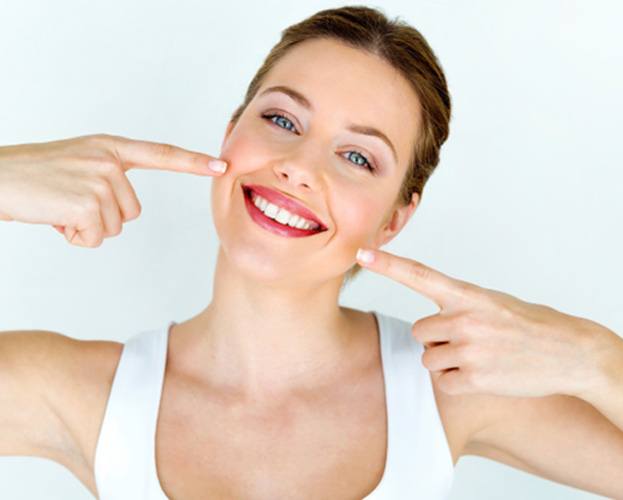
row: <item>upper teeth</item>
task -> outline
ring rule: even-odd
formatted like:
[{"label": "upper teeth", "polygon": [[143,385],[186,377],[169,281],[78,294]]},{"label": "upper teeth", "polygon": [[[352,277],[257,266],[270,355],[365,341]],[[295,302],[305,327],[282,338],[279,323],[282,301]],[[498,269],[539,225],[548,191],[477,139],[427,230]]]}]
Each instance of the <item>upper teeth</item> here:
[{"label": "upper teeth", "polygon": [[277,221],[282,224],[301,229],[316,229],[320,226],[316,223],[308,220],[297,215],[292,214],[285,209],[274,205],[252,191],[251,194],[252,200],[255,206],[263,212],[267,216]]}]

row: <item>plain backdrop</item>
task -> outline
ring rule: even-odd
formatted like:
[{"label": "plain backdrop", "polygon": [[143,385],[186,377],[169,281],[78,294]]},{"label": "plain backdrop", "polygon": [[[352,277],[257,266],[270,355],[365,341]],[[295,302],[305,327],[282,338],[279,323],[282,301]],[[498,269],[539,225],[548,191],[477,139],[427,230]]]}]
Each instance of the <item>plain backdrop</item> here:
[{"label": "plain backdrop", "polygon": [[[408,1],[375,2],[389,17],[401,17],[422,32],[438,56],[448,79],[454,105],[450,136],[415,216],[386,250],[422,262],[452,276],[595,320],[623,334],[621,279],[623,188],[620,145],[623,78],[621,21],[623,8],[618,1]],[[228,118],[243,97],[248,82],[284,28],[322,9],[346,4],[322,1],[211,2],[170,0],[128,1],[22,0],[0,5],[0,145],[41,142],[94,133],[107,133],[160,142],[217,155]],[[0,330],[41,329],[57,331],[76,338],[124,341],[138,331],[189,318],[209,303],[218,241],[209,211],[211,178],[164,171],[131,170],[127,173],[143,206],[142,215],[96,249],[73,247],[50,226],[0,222]],[[457,466],[452,499],[575,499],[604,498],[546,480],[484,458],[463,456]],[[0,458],[0,498],[86,500],[93,496],[69,471],[52,461],[30,457]],[[439,311],[434,302],[395,282],[365,270],[344,292],[341,303],[364,310],[374,309],[412,321]]]}]

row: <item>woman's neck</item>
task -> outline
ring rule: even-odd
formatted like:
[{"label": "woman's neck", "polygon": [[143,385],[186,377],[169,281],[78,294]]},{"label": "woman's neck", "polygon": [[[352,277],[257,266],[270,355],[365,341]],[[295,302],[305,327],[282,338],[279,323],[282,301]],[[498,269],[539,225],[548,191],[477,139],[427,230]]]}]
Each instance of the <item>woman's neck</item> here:
[{"label": "woman's neck", "polygon": [[346,370],[353,358],[355,348],[362,343],[357,341],[353,317],[348,308],[340,307],[338,303],[341,279],[319,286],[282,288],[252,280],[229,263],[221,248],[217,261],[212,301],[203,311],[178,327],[184,330],[183,357],[193,373],[198,374],[213,387],[218,387],[246,402],[265,403],[287,399],[291,394],[334,381],[341,371]]}]

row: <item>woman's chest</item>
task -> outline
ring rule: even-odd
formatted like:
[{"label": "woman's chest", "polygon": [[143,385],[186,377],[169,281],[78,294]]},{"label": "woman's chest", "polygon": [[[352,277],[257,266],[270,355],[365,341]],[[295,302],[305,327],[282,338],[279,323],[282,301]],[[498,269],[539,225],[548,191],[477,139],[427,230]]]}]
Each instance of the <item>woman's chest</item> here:
[{"label": "woman's chest", "polygon": [[354,388],[339,387],[320,398],[293,401],[277,410],[264,410],[246,405],[223,404],[216,398],[197,397],[196,393],[187,387],[183,391],[173,380],[165,381],[156,436],[156,465],[161,487],[172,500],[187,500],[211,498],[286,499],[324,498],[341,499],[363,498],[377,486],[384,472],[387,446],[387,427],[383,379],[371,377]]}]

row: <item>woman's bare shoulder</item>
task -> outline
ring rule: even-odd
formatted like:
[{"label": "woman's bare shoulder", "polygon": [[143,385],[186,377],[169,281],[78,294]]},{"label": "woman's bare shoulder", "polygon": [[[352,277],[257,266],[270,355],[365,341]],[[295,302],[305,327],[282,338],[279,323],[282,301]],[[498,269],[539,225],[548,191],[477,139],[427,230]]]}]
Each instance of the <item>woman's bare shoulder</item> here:
[{"label": "woman's bare shoulder", "polygon": [[92,465],[97,438],[118,364],[124,344],[110,340],[93,340],[79,339],[55,332],[57,345],[56,352],[57,358],[54,364],[53,376],[57,378],[57,386],[62,388],[55,403],[56,409],[76,437],[79,446],[87,462]]},{"label": "woman's bare shoulder", "polygon": [[66,467],[84,482],[88,482],[97,437],[106,402],[123,345],[117,342],[96,340],[81,340],[55,331],[45,330],[0,331],[0,398],[11,411],[0,415],[6,433],[0,433],[0,454],[44,457],[55,461]]},{"label": "woman's bare shoulder", "polygon": [[111,365],[122,350],[123,344],[114,341],[92,340],[81,340],[59,332],[47,330],[17,330],[0,332],[0,367],[4,370],[10,370],[16,377],[23,376],[41,384],[41,388],[46,395],[50,392],[44,390],[47,384],[63,385],[71,392],[79,386],[81,381],[99,380],[103,372],[111,372]]}]

